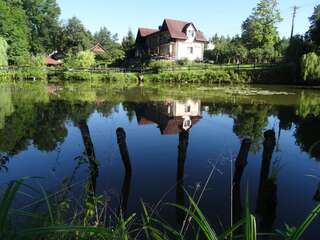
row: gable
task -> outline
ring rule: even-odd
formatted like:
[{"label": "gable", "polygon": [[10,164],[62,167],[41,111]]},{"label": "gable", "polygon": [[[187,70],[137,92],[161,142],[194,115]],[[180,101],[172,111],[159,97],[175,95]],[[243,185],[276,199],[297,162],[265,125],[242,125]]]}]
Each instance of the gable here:
[{"label": "gable", "polygon": [[139,28],[137,36],[137,39],[147,37],[151,35],[156,34],[160,32],[169,32],[171,38],[174,39],[186,40],[189,39],[187,34],[187,30],[189,29],[193,29],[194,33],[194,40],[201,42],[207,42],[206,37],[205,39],[204,34],[197,30],[193,23],[170,19],[164,19],[164,20],[160,28],[160,29]]}]

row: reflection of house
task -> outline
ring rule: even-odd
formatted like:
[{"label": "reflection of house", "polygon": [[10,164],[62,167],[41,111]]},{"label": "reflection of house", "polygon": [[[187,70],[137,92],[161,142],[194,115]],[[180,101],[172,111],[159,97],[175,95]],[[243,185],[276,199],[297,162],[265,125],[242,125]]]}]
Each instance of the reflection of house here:
[{"label": "reflection of house", "polygon": [[196,60],[203,60],[204,46],[207,41],[202,32],[196,29],[193,23],[180,21],[169,19],[165,19],[162,25],[157,29],[139,28],[136,40],[136,56],[141,57],[147,56],[151,57],[177,60],[181,59]]},{"label": "reflection of house", "polygon": [[136,105],[136,114],[138,122],[141,125],[151,124],[153,123],[157,124],[162,134],[178,134],[182,129],[187,130],[197,123],[201,118],[201,102],[199,101],[188,100],[183,102],[177,101],[157,102],[145,103]]}]

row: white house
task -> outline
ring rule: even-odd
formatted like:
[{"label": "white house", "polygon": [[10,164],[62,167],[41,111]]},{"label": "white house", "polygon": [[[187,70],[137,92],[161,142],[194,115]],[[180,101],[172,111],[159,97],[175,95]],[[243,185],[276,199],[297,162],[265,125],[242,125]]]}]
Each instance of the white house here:
[{"label": "white house", "polygon": [[194,24],[190,22],[186,22],[175,20],[169,19],[165,19],[162,25],[157,29],[139,28],[137,35],[136,42],[136,57],[149,57],[163,59],[178,60],[187,59],[192,61],[197,60],[202,61],[203,59],[204,47],[207,41],[202,32],[198,31]]}]

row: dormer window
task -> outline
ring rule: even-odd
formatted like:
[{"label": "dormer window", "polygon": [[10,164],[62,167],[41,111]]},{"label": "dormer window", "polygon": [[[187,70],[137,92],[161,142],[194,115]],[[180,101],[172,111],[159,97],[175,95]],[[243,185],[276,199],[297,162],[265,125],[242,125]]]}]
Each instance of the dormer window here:
[{"label": "dormer window", "polygon": [[188,34],[188,38],[194,38],[195,34],[195,31],[192,29],[188,29],[187,36]]}]

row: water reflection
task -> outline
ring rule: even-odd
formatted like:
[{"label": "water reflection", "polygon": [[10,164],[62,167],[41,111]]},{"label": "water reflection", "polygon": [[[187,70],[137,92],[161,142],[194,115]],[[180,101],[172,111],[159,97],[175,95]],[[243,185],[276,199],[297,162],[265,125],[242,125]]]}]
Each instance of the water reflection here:
[{"label": "water reflection", "polygon": [[[310,210],[314,201],[320,201],[320,189],[318,185],[304,177],[310,168],[314,169],[320,157],[320,123],[318,102],[319,96],[301,92],[289,100],[277,103],[271,99],[239,99],[233,100],[202,96],[203,92],[177,96],[157,95],[144,89],[119,93],[116,97],[102,94],[95,90],[82,95],[74,91],[68,91],[53,95],[43,92],[44,88],[40,87],[17,93],[13,88],[0,92],[0,174],[10,179],[12,172],[18,177],[20,172],[30,176],[28,166],[40,166],[46,177],[50,178],[46,171],[46,161],[49,169],[50,156],[63,147],[64,160],[60,167],[60,176],[66,177],[69,173],[70,179],[86,178],[82,172],[72,169],[80,167],[69,164],[74,157],[83,154],[78,152],[77,143],[87,159],[82,166],[90,170],[85,187],[87,201],[91,201],[107,187],[113,188],[121,196],[119,210],[125,214],[130,212],[139,201],[140,195],[147,195],[150,202],[155,202],[159,199],[158,188],[163,187],[163,193],[176,184],[170,200],[180,205],[187,205],[184,189],[190,184],[206,177],[209,159],[219,156],[227,151],[238,153],[232,180],[232,223],[237,222],[243,215],[243,197],[246,190],[243,186],[249,182],[249,187],[257,191],[257,199],[254,195],[259,228],[262,232],[270,232],[288,219],[290,223],[297,220],[285,211],[287,196],[280,190],[281,186],[287,187],[290,194],[296,189],[294,179],[299,179],[306,187],[302,191],[300,204],[304,211]],[[202,205],[212,221],[227,202],[221,200],[220,195],[225,193],[230,201],[230,193],[225,190],[230,183],[225,166],[222,166],[223,175],[217,181],[214,190],[207,193],[210,199]],[[168,176],[151,187],[152,178],[158,172]],[[182,223],[185,217],[183,212],[176,210],[174,214],[178,223]],[[279,155],[287,164],[279,173]],[[106,141],[110,150],[107,155],[105,149]],[[117,177],[124,168],[124,176]],[[110,135],[112,140],[104,141]],[[130,138],[126,140],[126,131]],[[155,160],[150,164],[150,157]],[[148,128],[140,127],[149,124]],[[29,162],[23,163],[24,158]],[[115,182],[121,183],[119,187]],[[32,158],[38,158],[38,162]],[[109,152],[112,157],[108,158]]]},{"label": "water reflection", "polygon": [[201,118],[201,101],[188,100],[186,101],[175,101],[155,102],[151,102],[139,104],[136,105],[136,114],[138,123],[141,125],[156,123],[160,130],[161,134],[167,135],[174,134],[178,134],[182,129],[186,131],[198,122]]}]

